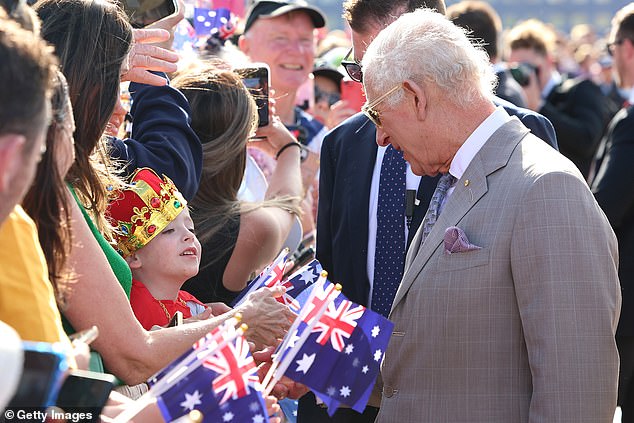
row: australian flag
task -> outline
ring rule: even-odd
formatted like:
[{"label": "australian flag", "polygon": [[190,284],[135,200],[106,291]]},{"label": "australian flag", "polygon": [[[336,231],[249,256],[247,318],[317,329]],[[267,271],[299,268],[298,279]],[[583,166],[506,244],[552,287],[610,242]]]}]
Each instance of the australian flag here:
[{"label": "australian flag", "polygon": [[287,279],[277,282],[277,284],[284,286],[286,289],[285,295],[276,299],[286,305],[288,305],[291,310],[297,313],[305,303],[306,295],[302,295],[303,292],[309,293],[308,292],[320,275],[323,269],[320,263],[315,259],[310,262],[289,276]]},{"label": "australian flag", "polygon": [[231,13],[229,9],[225,8],[208,9],[206,8],[194,8],[194,28],[197,36],[208,36],[218,31],[222,27],[230,23],[231,17]]},{"label": "australian flag", "polygon": [[[284,374],[297,382],[304,384],[313,390],[328,407],[328,411],[331,416],[341,402],[362,413],[369,398],[379,371],[379,367],[389,341],[394,324],[382,316],[362,306],[350,301],[341,293],[329,303],[322,316],[318,313],[325,301],[329,301],[332,284],[315,284],[314,290],[320,290],[313,293],[300,316],[302,320],[294,333],[289,333],[290,341],[280,356],[284,357],[292,349],[304,330],[312,330],[299,349]],[[316,318],[320,319],[311,326],[311,321]]]},{"label": "australian flag", "polygon": [[283,280],[284,272],[289,253],[289,249],[285,248],[280,253],[273,262],[262,271],[257,277],[247,284],[247,288],[243,290],[237,298],[233,302],[230,306],[235,307],[241,304],[249,294],[263,287],[272,287],[277,285]]},{"label": "australian flag", "polygon": [[[168,389],[157,397],[158,406],[165,420],[172,421],[194,410],[200,411],[204,417],[204,422],[260,423],[269,422],[268,415],[260,389],[256,365],[249,351],[249,346],[241,335],[229,341],[225,339],[217,343],[218,337],[211,341],[209,336],[196,343],[192,352],[198,352],[196,359],[180,369],[184,376],[171,383]],[[213,353],[203,353],[211,345],[215,345]],[[154,387],[160,384],[161,380],[154,379]],[[187,372],[189,366],[196,367],[191,371]],[[179,363],[170,368],[180,367]],[[183,357],[192,357],[189,353]]]}]

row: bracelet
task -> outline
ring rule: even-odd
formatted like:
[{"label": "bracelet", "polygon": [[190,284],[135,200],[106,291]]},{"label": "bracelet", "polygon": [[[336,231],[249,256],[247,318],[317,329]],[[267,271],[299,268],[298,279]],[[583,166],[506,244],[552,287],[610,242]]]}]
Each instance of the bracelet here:
[{"label": "bracelet", "polygon": [[290,147],[295,146],[299,147],[301,151],[302,147],[301,144],[295,141],[288,143],[282,147],[280,149],[277,153],[276,156],[276,160],[280,158],[279,157],[286,149]]}]

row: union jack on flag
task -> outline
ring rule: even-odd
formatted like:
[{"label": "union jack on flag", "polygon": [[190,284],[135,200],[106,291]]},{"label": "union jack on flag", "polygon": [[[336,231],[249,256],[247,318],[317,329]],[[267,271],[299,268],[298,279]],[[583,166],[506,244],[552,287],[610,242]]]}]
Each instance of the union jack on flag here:
[{"label": "union jack on flag", "polygon": [[217,394],[224,391],[224,395],[219,402],[221,405],[231,398],[234,399],[250,394],[249,386],[258,383],[257,369],[253,358],[250,354],[248,345],[244,338],[238,337],[236,343],[230,342],[219,348],[217,352],[210,357],[203,360],[202,366],[211,369],[219,375],[214,378],[212,385],[214,390]]},{"label": "union jack on flag", "polygon": [[344,299],[337,307],[333,301],[329,304],[327,309],[311,331],[321,333],[315,341],[323,346],[330,339],[332,345],[335,350],[341,352],[345,345],[344,339],[350,338],[357,325],[357,321],[363,314],[366,308]]},{"label": "union jack on flag", "polygon": [[250,282],[247,286],[233,302],[230,306],[235,307],[241,304],[247,297],[251,293],[263,287],[270,287],[275,286],[278,282],[282,280],[284,270],[289,252],[289,251],[286,247],[268,267],[257,277]]}]

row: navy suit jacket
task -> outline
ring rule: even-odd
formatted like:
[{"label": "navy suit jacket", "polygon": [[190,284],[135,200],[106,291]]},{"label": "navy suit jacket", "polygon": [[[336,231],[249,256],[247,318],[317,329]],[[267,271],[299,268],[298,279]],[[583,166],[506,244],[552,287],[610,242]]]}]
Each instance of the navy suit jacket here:
[{"label": "navy suit jacket", "polygon": [[[321,149],[316,257],[328,272],[330,281],[343,284],[343,293],[351,300],[362,305],[367,305],[370,285],[367,275],[368,213],[370,190],[377,149],[375,126],[360,112],[333,129],[325,138]],[[526,109],[521,109],[508,102],[496,98],[495,103],[504,107],[510,115],[515,115],[536,135],[557,149],[557,143],[553,127],[547,119],[536,113]],[[415,209],[409,233],[408,246],[423,218],[436,185],[438,178],[422,177],[417,194],[420,203]]]},{"label": "navy suit jacket", "polygon": [[113,149],[111,154],[114,158],[128,163],[125,169],[129,176],[137,167],[150,167],[160,175],[164,174],[168,176],[187,200],[192,200],[198,190],[202,169],[202,148],[201,143],[191,126],[191,111],[187,99],[177,90],[168,85],[164,86],[153,86],[131,82],[129,90],[133,101],[131,111],[133,119],[132,135],[130,139],[122,140],[112,137],[108,138]]},{"label": "navy suit jacket", "polygon": [[591,187],[597,201],[605,213],[617,237],[619,250],[619,276],[622,293],[622,304],[617,336],[634,336],[634,179],[634,168],[632,164],[634,160],[634,105],[619,111],[611,122],[607,133],[601,142],[596,157],[595,163],[596,175],[591,182]]}]

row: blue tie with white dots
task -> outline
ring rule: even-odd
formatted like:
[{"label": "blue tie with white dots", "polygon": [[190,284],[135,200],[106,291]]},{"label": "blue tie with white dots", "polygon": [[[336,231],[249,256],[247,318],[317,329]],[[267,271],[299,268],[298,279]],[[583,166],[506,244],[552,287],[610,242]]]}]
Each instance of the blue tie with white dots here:
[{"label": "blue tie with white dots", "polygon": [[405,194],[406,190],[405,175],[406,164],[401,151],[394,150],[390,144],[386,150],[381,167],[377,213],[377,223],[376,244],[374,264],[374,275],[371,308],[386,317],[388,316],[403,273],[405,254]]}]

